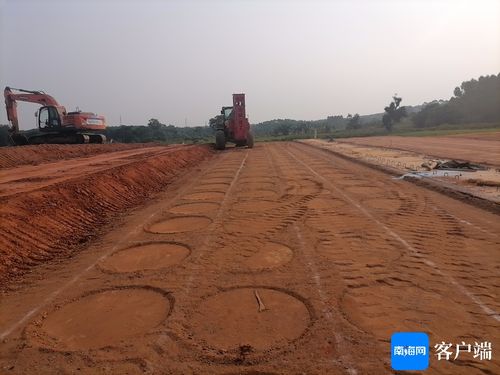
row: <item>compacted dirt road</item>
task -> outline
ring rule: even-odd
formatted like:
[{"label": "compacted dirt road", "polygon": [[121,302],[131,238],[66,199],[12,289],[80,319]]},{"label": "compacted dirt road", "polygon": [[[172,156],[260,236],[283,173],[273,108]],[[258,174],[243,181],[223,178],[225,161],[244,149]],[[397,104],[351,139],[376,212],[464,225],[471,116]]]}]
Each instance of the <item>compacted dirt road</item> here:
[{"label": "compacted dirt road", "polygon": [[500,374],[498,351],[500,344],[499,268],[500,223],[495,215],[338,157],[301,143],[258,144],[253,150],[235,149],[219,153],[170,185],[156,200],[118,220],[114,229],[83,251],[59,263],[40,266],[2,296],[0,307],[0,374],[103,374],[167,373],[172,374],[390,374],[390,337],[396,331],[423,331],[429,333],[431,350],[436,343],[492,342],[493,360],[480,360],[467,353],[448,361],[437,361],[433,351],[429,374]]}]

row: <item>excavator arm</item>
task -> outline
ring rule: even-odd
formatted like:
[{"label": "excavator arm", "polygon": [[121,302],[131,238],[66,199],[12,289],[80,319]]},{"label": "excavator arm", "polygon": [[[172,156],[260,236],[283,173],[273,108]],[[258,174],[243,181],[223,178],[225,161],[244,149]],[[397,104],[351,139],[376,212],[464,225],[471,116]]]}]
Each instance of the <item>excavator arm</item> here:
[{"label": "excavator arm", "polygon": [[[4,91],[4,95],[7,114],[7,118],[11,124],[10,133],[19,133],[19,124],[17,112],[17,101],[22,101],[26,102],[37,103],[43,106],[53,106],[59,109],[62,109],[62,113],[66,115],[66,110],[51,96],[41,91],[34,91],[5,87]],[[15,93],[11,90],[16,90],[20,93]]]}]

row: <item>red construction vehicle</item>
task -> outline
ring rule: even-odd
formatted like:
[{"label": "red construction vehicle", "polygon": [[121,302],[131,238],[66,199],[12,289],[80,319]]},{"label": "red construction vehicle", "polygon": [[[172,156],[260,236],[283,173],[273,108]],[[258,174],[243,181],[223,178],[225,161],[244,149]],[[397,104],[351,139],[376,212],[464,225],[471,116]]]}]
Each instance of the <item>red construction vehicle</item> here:
[{"label": "red construction vehicle", "polygon": [[233,94],[233,106],[222,107],[221,114],[215,117],[210,120],[210,125],[215,131],[215,141],[216,149],[221,150],[225,149],[226,142],[232,142],[236,144],[236,146],[247,146],[252,149],[254,143],[253,136],[250,131],[250,126],[245,110],[245,94]]},{"label": "red construction vehicle", "polygon": [[[12,140],[15,145],[37,144],[49,144],[53,143],[62,144],[95,143],[103,143],[107,140],[104,135],[99,133],[106,129],[106,125],[104,117],[88,112],[74,111],[76,112],[66,112],[65,107],[61,105],[51,96],[41,91],[33,91],[6,87],[4,90],[4,95],[8,119],[11,124],[10,135]],[[38,130],[44,134],[33,135],[28,137],[20,132],[17,111],[17,101],[37,103],[42,105],[35,116],[38,118]],[[16,89],[18,93],[11,91]]]}]

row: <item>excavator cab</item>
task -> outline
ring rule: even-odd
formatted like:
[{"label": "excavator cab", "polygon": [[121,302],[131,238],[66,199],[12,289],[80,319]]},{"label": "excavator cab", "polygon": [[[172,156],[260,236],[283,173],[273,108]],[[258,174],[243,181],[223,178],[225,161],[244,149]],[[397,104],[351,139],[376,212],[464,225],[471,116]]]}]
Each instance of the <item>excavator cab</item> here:
[{"label": "excavator cab", "polygon": [[39,109],[38,113],[38,126],[40,130],[47,130],[56,128],[61,127],[61,121],[59,113],[56,107],[52,106],[44,106]]}]

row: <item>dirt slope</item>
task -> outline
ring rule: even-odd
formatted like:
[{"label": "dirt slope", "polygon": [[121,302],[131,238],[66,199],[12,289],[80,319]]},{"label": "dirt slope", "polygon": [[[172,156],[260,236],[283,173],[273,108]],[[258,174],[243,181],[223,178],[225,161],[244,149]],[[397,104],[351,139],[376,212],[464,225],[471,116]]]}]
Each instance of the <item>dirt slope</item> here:
[{"label": "dirt slope", "polygon": [[41,145],[29,146],[7,147],[0,147],[0,169],[13,167],[27,164],[32,165],[36,165],[48,162],[95,155],[99,154],[153,146],[150,144],[125,144],[115,143],[113,144],[97,144],[75,145]]},{"label": "dirt slope", "polygon": [[[123,213],[126,209],[140,204],[153,194],[162,190],[178,174],[195,165],[212,153],[207,147],[195,146],[171,146],[165,147],[145,148],[137,150],[112,152],[88,158],[72,158],[76,153],[69,153],[70,160],[44,164],[34,167],[22,167],[0,170],[0,280],[4,281],[9,277],[20,274],[38,264],[56,256],[63,257],[72,253],[76,246],[89,240],[99,233],[101,228],[117,215]],[[18,154],[22,158],[24,150],[17,147]],[[64,148],[59,148],[59,152],[65,160]],[[29,148],[28,155],[33,151]]]}]

